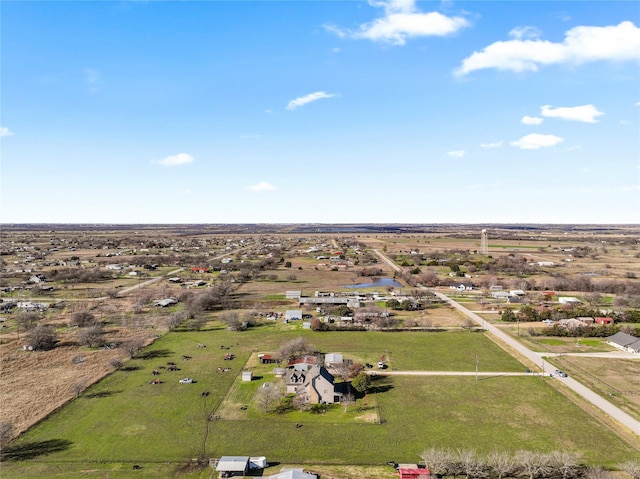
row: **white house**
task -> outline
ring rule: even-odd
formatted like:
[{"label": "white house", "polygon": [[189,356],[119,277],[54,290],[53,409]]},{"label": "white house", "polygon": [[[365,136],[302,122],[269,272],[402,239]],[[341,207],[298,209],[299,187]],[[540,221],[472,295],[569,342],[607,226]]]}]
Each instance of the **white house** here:
[{"label": "white house", "polygon": [[574,297],[558,297],[558,300],[560,304],[580,304],[582,303],[578,298]]}]

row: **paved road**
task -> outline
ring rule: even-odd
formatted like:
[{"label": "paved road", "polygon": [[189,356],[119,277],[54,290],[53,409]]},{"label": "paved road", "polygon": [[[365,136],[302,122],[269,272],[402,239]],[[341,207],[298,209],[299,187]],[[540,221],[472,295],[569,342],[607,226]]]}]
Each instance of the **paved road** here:
[{"label": "paved road", "polygon": [[400,371],[378,370],[367,371],[367,374],[373,376],[482,376],[486,377],[517,376],[540,376],[539,374],[522,372],[478,372],[442,371]]},{"label": "paved road", "polygon": [[[553,372],[555,368],[544,360],[540,353],[535,353],[473,312],[469,310],[444,294],[431,290],[437,297],[445,301],[481,326],[501,341],[535,364],[540,366],[543,373]],[[571,377],[563,377],[554,376],[555,380],[559,381],[605,413],[635,434],[640,436],[640,422],[622,410]],[[387,264],[391,266],[395,271],[401,272],[402,268],[397,265],[377,249],[372,250]]]},{"label": "paved road", "polygon": [[[571,377],[563,377],[553,376],[559,381],[605,413],[640,437],[640,422],[629,415],[622,410]],[[552,372],[555,368],[544,360],[544,357],[537,353],[530,350],[519,342],[497,328],[474,313],[470,311],[452,299],[441,293],[433,291],[436,296],[445,301],[479,324],[491,334],[529,360],[535,364],[540,366],[543,372]]]}]

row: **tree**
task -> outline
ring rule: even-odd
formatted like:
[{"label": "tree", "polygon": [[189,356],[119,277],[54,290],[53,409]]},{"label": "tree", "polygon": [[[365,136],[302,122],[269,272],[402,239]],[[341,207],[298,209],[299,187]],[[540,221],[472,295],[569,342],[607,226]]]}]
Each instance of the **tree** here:
[{"label": "tree", "polygon": [[0,421],[0,446],[6,445],[11,439],[13,437],[14,429],[13,423],[6,421]]},{"label": "tree", "polygon": [[37,325],[28,332],[26,336],[27,344],[35,350],[48,350],[53,348],[57,342],[57,336],[53,326]]},{"label": "tree", "polygon": [[433,447],[422,452],[420,456],[431,473],[440,476],[444,476],[449,475],[453,462],[453,454],[450,449]]},{"label": "tree", "polygon": [[282,387],[273,383],[265,382],[258,390],[255,397],[255,400],[258,406],[262,409],[264,413],[268,413],[275,404],[279,403],[283,396]]},{"label": "tree", "polygon": [[78,343],[90,347],[94,345],[100,345],[101,340],[104,333],[103,329],[101,325],[95,325],[83,328],[79,331],[77,335]]},{"label": "tree", "polygon": [[640,460],[629,460],[631,461],[626,461],[618,466],[622,470],[626,472],[633,479],[640,479]]},{"label": "tree", "polygon": [[229,311],[220,315],[220,320],[227,325],[227,329],[231,331],[242,331],[246,329],[246,323],[242,321],[238,313],[234,311]]},{"label": "tree", "polygon": [[88,382],[87,378],[80,378],[73,384],[71,388],[76,398],[78,398],[87,387]]},{"label": "tree", "polygon": [[70,323],[74,326],[80,327],[84,327],[93,326],[96,322],[96,318],[91,312],[87,311],[81,311],[74,314]]},{"label": "tree", "polygon": [[467,479],[472,478],[480,478],[487,475],[486,466],[484,462],[477,454],[475,450],[468,450],[458,450],[458,459],[463,472]]},{"label": "tree", "polygon": [[493,471],[497,479],[502,479],[513,475],[517,468],[515,461],[511,453],[504,451],[494,451],[487,456],[487,464]]},{"label": "tree", "polygon": [[279,359],[286,360],[293,359],[297,357],[303,356],[311,353],[314,351],[314,347],[306,342],[305,338],[299,337],[282,344],[279,349],[277,355]]},{"label": "tree", "polygon": [[530,479],[546,474],[549,464],[549,459],[547,455],[542,453],[529,451],[518,451],[515,456],[515,461],[519,466],[522,474]]},{"label": "tree", "polygon": [[34,327],[40,320],[40,314],[33,312],[22,312],[17,315],[16,320],[17,325],[26,331]]},{"label": "tree", "polygon": [[345,393],[340,401],[342,405],[343,405],[345,414],[347,411],[349,406],[350,406],[356,403],[355,398],[353,394],[351,393]]},{"label": "tree", "polygon": [[579,464],[580,455],[569,451],[555,450],[549,456],[549,469],[555,472],[555,475],[560,477],[563,479],[571,479],[579,475],[580,471],[580,462]]},{"label": "tree", "polygon": [[361,372],[351,380],[351,386],[359,392],[366,394],[368,390],[371,386],[371,380],[369,375],[365,372]]},{"label": "tree", "polygon": [[123,342],[120,346],[132,359],[143,347],[144,343],[142,339],[138,338],[136,338]]},{"label": "tree", "polygon": [[516,322],[517,318],[515,314],[512,309],[505,309],[502,314],[501,316],[501,320],[505,322]]}]

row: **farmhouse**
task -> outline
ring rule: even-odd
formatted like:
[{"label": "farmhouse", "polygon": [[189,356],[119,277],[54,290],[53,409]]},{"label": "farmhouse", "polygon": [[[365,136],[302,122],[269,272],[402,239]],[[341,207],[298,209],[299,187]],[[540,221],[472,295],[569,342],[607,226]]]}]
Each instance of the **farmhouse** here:
[{"label": "farmhouse", "polygon": [[335,391],[334,382],[334,377],[323,367],[316,365],[312,365],[307,370],[289,369],[286,374],[286,393],[290,394],[294,393],[303,398],[305,403],[314,404],[332,404],[340,401],[342,394]]},{"label": "farmhouse", "polygon": [[635,337],[623,332],[619,332],[607,338],[607,342],[613,346],[624,351],[636,353],[640,353],[640,338]]},{"label": "farmhouse", "polygon": [[208,273],[209,271],[209,269],[205,267],[194,267],[190,269],[192,270],[191,271],[195,273]]}]

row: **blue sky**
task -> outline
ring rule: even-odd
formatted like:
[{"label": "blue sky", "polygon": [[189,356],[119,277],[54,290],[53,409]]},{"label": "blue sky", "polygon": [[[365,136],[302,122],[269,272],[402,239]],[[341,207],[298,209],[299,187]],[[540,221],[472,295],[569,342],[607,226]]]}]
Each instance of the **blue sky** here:
[{"label": "blue sky", "polygon": [[640,5],[634,1],[496,1],[490,2],[334,1],[160,1],[32,2],[6,0],[1,3],[1,221],[5,223],[296,223],[640,223]]}]

